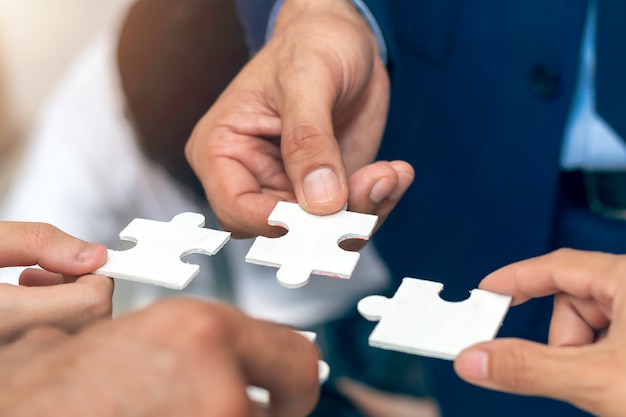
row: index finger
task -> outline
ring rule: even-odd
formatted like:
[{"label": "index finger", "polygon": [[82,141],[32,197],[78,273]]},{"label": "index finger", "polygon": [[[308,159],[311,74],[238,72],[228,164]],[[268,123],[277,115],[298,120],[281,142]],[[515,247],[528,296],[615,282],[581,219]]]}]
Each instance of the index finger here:
[{"label": "index finger", "polygon": [[[220,376],[220,384],[224,387],[226,375],[232,375],[234,366],[237,375],[236,379],[243,383],[266,389],[270,392],[271,416],[307,416],[314,407],[319,395],[318,353],[316,347],[304,337],[283,326],[251,318],[229,305],[216,302],[209,303],[198,300],[170,298],[135,314],[134,317],[144,316],[143,324],[132,328],[148,334],[149,339],[157,338],[167,345],[181,342],[185,358],[194,358],[194,367],[208,360],[211,367],[219,365],[226,374]],[[162,331],[169,327],[177,331],[183,331],[176,337],[172,338],[172,333]],[[199,334],[201,338],[186,339],[185,332],[193,336]],[[230,365],[225,363],[224,358],[230,361]]]},{"label": "index finger", "polygon": [[29,266],[38,264],[43,268],[50,271],[70,275],[83,275],[95,270],[105,263],[107,255],[106,248],[99,244],[89,243],[69,235],[51,225],[43,223],[19,222],[0,222],[0,267],[13,266]]},{"label": "index finger", "polygon": [[565,293],[581,299],[593,299],[603,304],[610,304],[616,292],[616,287],[624,282],[623,277],[626,272],[626,257],[604,253],[569,249],[560,249],[549,254],[514,263],[504,267],[490,274],[481,281],[479,288],[503,294],[512,295],[513,299],[512,305],[520,304],[531,298],[541,297],[559,293]]},{"label": "index finger", "polygon": [[236,333],[235,349],[246,374],[253,385],[265,388],[270,392],[272,415],[279,416],[286,416],[307,415],[313,408],[319,395],[318,352],[314,344],[305,337],[283,326],[246,317],[244,320],[236,320],[239,329]]},{"label": "index finger", "polygon": [[249,87],[242,78],[249,72],[244,69],[196,126],[185,148],[187,159],[203,186],[212,209],[223,227],[232,233],[233,237],[242,238],[263,235],[272,235],[272,230],[267,221],[267,217],[278,201],[289,199],[294,200],[293,192],[280,158],[280,149],[277,142],[267,138],[279,138],[281,130],[281,120],[273,111],[257,101],[257,94],[247,94],[244,89]]}]

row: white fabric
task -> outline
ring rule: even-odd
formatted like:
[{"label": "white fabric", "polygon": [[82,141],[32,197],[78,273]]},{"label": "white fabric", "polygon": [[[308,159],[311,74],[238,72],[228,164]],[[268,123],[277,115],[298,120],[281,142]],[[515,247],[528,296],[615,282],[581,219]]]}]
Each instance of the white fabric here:
[{"label": "white fabric", "polygon": [[[117,237],[120,230],[136,217],[167,221],[179,212],[188,211],[206,212],[206,207],[200,206],[175,183],[164,171],[147,160],[136,145],[132,127],[124,116],[124,103],[115,65],[115,37],[111,34],[97,39],[78,59],[44,107],[39,123],[32,136],[19,172],[0,209],[0,219],[48,222],[71,234],[86,240],[101,242],[110,247],[119,245]],[[308,285],[296,290],[283,288],[276,282],[275,269],[246,264],[243,259],[251,242],[231,240],[218,255],[225,261],[235,300],[240,307],[251,315],[296,326],[309,326],[335,317],[352,308],[361,297],[374,293],[385,287],[390,277],[371,245],[364,249],[356,272],[351,280],[341,280],[323,277],[313,277]],[[180,293],[152,286],[126,283],[118,280],[116,284],[116,312],[147,304],[161,297]],[[215,277],[213,259],[204,257],[201,274],[187,289],[187,293],[205,297],[215,296],[216,282],[226,277]],[[0,282],[17,282],[17,270],[0,268]]]}]

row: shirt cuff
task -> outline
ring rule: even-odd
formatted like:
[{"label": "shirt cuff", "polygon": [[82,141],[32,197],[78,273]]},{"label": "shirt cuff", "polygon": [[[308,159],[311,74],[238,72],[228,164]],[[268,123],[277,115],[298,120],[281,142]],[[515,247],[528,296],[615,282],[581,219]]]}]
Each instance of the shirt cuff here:
[{"label": "shirt cuff", "polygon": [[[378,45],[381,59],[386,65],[388,55],[385,41],[381,30],[374,16],[366,5],[362,0],[351,0],[352,3],[369,25],[374,35]],[[278,12],[283,3],[283,0],[277,0],[273,6],[268,21],[266,31],[265,42],[267,43],[272,36],[275,23]]]}]

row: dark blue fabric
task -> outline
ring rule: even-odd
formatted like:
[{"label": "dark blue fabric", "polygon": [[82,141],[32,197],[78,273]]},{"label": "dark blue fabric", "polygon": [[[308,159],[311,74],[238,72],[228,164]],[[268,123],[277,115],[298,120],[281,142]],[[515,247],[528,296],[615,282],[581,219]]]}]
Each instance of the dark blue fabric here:
[{"label": "dark blue fabric", "polygon": [[[380,153],[380,159],[408,159],[416,169],[416,181],[374,239],[395,278],[409,276],[428,278],[444,282],[450,298],[463,298],[489,272],[505,264],[553,250],[556,242],[559,168],[559,154],[576,74],[585,7],[585,1],[558,1],[528,0],[523,2],[478,0],[471,1],[443,0],[408,2],[381,1],[368,1],[375,15],[386,16],[388,20],[379,23],[386,30],[390,50],[389,67],[392,84],[392,100],[386,133]],[[444,416],[478,415],[483,416],[572,416],[585,414],[568,405],[544,399],[514,396],[480,389],[462,382],[455,374],[449,361],[427,360],[426,365]],[[499,335],[545,341],[552,306],[549,298],[511,309]],[[538,66],[551,69],[559,76],[559,90],[549,97],[536,95],[533,88],[532,70]],[[561,241],[562,244],[593,248],[583,242]]]},{"label": "dark blue fabric", "polygon": [[262,46],[264,42],[267,23],[274,0],[235,0],[234,2],[245,33],[246,42],[252,53],[257,52]]},{"label": "dark blue fabric", "polygon": [[[382,29],[389,51],[388,69],[391,79],[391,102],[387,125],[379,159],[407,159],[416,170],[415,182],[373,239],[396,280],[392,292],[406,275],[444,282],[446,297],[463,300],[487,273],[508,263],[542,254],[561,246],[625,253],[624,222],[598,217],[584,207],[568,201],[559,190],[559,155],[576,77],[586,5],[586,0],[549,1],[541,0],[508,1],[498,0],[366,0]],[[425,364],[433,382],[432,389],[440,402],[444,416],[580,416],[585,414],[568,405],[546,399],[522,397],[487,391],[460,381],[448,361],[426,360]],[[512,308],[499,335],[545,341],[552,306],[549,297]],[[612,6],[626,12],[626,1],[604,0],[616,3]]]}]

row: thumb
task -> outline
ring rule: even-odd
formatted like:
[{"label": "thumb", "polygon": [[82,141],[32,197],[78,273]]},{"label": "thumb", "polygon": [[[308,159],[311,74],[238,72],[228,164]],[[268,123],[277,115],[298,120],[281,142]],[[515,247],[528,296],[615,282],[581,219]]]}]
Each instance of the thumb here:
[{"label": "thumb", "polygon": [[313,86],[310,82],[303,87],[301,83],[294,83],[298,88],[289,87],[285,103],[281,109],[283,128],[281,142],[281,150],[285,170],[291,181],[298,203],[307,211],[320,215],[333,213],[340,210],[346,205],[348,198],[348,182],[339,145],[334,135],[332,113],[333,105],[336,101],[337,88],[332,81],[325,82],[324,77],[317,77],[320,81]]},{"label": "thumb", "polygon": [[588,410],[595,409],[594,395],[598,396],[607,384],[603,371],[611,366],[607,359],[612,355],[599,354],[598,349],[591,346],[575,347],[554,347],[518,339],[499,339],[474,346],[461,352],[455,361],[454,368],[458,375],[467,382],[487,388],[517,394],[548,397],[566,401]]},{"label": "thumb", "polygon": [[49,224],[26,222],[0,222],[0,266],[29,266],[37,264],[49,271],[70,275],[82,275],[95,270],[105,262],[107,257],[107,250],[102,244],[89,243],[68,234]]}]

